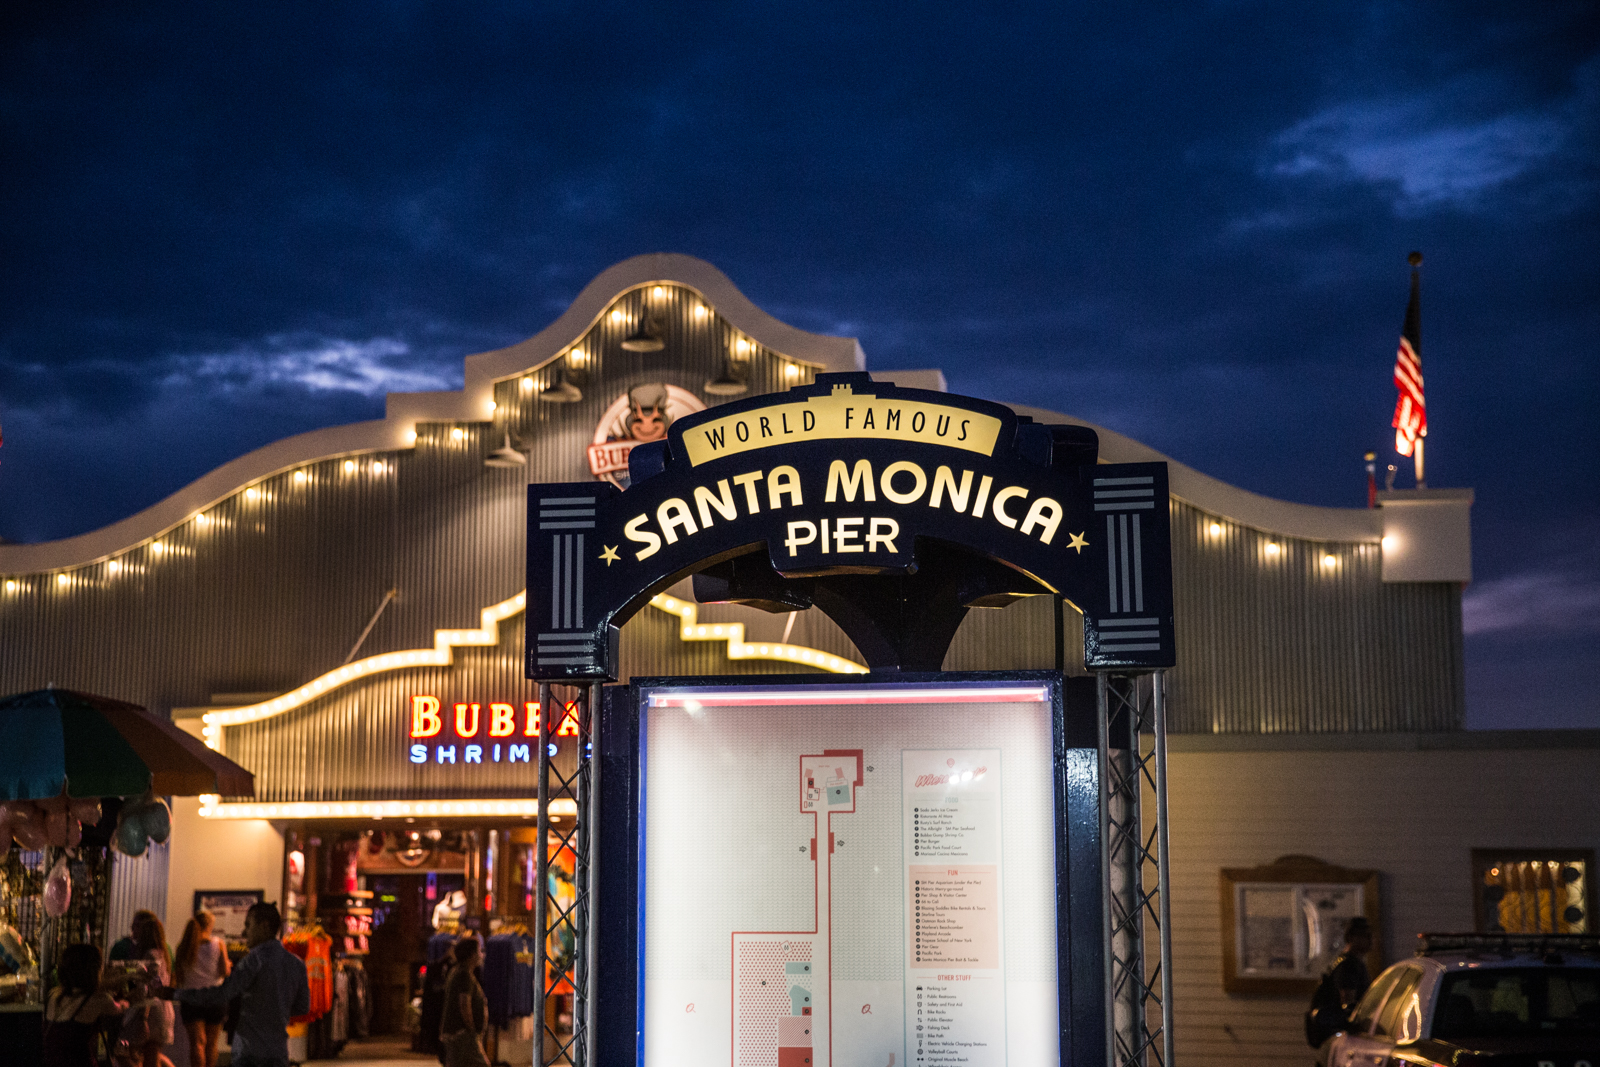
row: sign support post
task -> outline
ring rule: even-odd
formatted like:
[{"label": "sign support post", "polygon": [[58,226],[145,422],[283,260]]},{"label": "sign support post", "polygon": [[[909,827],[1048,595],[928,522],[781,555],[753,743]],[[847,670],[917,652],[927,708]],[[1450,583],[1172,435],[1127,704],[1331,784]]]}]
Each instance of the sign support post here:
[{"label": "sign support post", "polygon": [[[597,784],[591,739],[594,734],[600,685],[587,684],[577,687],[577,697],[570,703],[558,700],[550,683],[540,684],[538,788],[539,808],[535,861],[534,920],[537,1033],[534,1063],[589,1067],[594,1055],[595,928],[593,902],[598,806],[595,802]],[[551,820],[548,810],[554,793],[575,801],[576,815],[570,827],[554,829],[555,853],[569,852],[572,858],[573,896],[565,901],[552,887]],[[576,726],[577,761],[570,778],[554,767],[550,750],[553,738],[570,722]],[[571,1036],[564,1036],[549,1021],[550,999],[565,990],[572,991]],[[550,942],[563,946],[559,955],[552,959]]]},{"label": "sign support post", "polygon": [[[1103,862],[1107,1048],[1109,1067],[1170,1067],[1173,1062],[1171,944],[1164,671],[1141,675],[1107,672],[1096,675],[1102,792],[1101,819]],[[1154,818],[1148,818],[1143,793],[1148,787],[1155,802]],[[1152,961],[1149,947],[1153,935],[1157,950]]]}]

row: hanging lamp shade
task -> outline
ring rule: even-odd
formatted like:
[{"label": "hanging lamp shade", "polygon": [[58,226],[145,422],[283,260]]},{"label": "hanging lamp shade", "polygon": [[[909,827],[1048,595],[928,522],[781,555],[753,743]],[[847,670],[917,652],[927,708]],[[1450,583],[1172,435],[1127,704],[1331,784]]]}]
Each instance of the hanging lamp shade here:
[{"label": "hanging lamp shade", "polygon": [[637,329],[620,343],[624,350],[643,353],[661,351],[665,346],[661,324],[649,308],[645,307],[642,311]]},{"label": "hanging lamp shade", "polygon": [[505,431],[503,446],[492,451],[485,460],[485,465],[492,468],[510,469],[525,466],[527,461],[525,456],[511,445],[509,438],[509,431]]},{"label": "hanging lamp shade", "polygon": [[741,395],[749,390],[744,374],[730,361],[725,360],[722,372],[715,378],[706,381],[703,387],[704,392],[711,395],[724,396]]},{"label": "hanging lamp shade", "polygon": [[557,383],[539,393],[539,398],[542,402],[551,403],[575,403],[583,399],[583,392],[569,381],[564,368],[559,375]]}]

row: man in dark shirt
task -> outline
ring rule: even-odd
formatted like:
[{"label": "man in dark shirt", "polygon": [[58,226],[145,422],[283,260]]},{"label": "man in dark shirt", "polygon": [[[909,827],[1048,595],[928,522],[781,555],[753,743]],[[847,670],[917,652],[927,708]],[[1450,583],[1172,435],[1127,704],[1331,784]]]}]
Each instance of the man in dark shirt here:
[{"label": "man in dark shirt", "polygon": [[455,965],[447,979],[440,1035],[445,1053],[445,1067],[490,1067],[482,1039],[487,1026],[487,1005],[484,993],[475,973],[480,961],[479,943],[475,937],[466,936],[454,946]]},{"label": "man in dark shirt", "polygon": [[249,952],[221,985],[201,989],[163,990],[162,995],[189,1005],[222,1009],[234,998],[241,998],[238,1026],[232,1037],[234,1067],[288,1067],[287,1026],[291,1017],[306,1014],[311,1006],[304,962],[284,948],[278,938],[283,923],[274,904],[264,902],[253,905],[246,914],[245,933]]}]

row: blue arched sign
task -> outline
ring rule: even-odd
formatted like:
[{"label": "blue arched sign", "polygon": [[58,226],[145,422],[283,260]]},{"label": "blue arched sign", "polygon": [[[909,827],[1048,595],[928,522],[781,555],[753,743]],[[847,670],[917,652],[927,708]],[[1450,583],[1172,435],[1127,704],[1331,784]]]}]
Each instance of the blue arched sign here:
[{"label": "blue arched sign", "polygon": [[815,384],[717,407],[674,422],[665,441],[634,447],[626,492],[604,481],[529,486],[527,675],[545,681],[590,681],[615,678],[617,629],[655,595],[690,573],[702,602],[744,602],[774,610],[819,606],[843,626],[875,669],[936,669],[960,619],[970,607],[995,607],[1021,596],[1058,594],[1084,614],[1085,665],[1092,669],[1169,667],[1174,655],[1166,464],[1097,464],[1095,435],[1084,428],[1039,425],[991,402],[877,383],[865,374],[820,375]]}]

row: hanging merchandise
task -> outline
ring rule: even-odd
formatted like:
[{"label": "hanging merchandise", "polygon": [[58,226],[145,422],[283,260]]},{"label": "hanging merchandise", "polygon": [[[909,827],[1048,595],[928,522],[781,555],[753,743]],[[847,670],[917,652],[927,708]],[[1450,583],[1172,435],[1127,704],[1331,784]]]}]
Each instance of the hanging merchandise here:
[{"label": "hanging merchandise", "polygon": [[313,1022],[331,1010],[333,999],[333,979],[331,953],[332,940],[318,923],[293,932],[283,938],[284,947],[305,961],[310,998],[309,1012],[290,1021],[297,1023]]},{"label": "hanging merchandise", "polygon": [[145,852],[151,839],[160,845],[169,839],[171,827],[171,816],[167,801],[147,790],[141,797],[124,803],[120,812],[113,839],[118,850],[129,856],[140,856]]},{"label": "hanging merchandise", "polygon": [[48,838],[45,830],[43,814],[31,801],[7,801],[5,806],[10,815],[11,832],[17,843],[26,851],[40,851],[48,845]]},{"label": "hanging merchandise", "polygon": [[490,937],[486,943],[483,970],[483,986],[488,1008],[488,1019],[497,1027],[506,1028],[513,1019],[534,1014],[534,958],[536,943],[525,928],[519,926]]},{"label": "hanging merchandise", "polygon": [[430,936],[427,942],[426,951],[426,962],[431,965],[447,959],[452,951],[456,938],[454,934],[446,932],[439,932]]},{"label": "hanging merchandise", "polygon": [[57,861],[46,878],[43,890],[44,910],[50,918],[59,918],[65,914],[70,906],[72,895],[72,887],[67,857],[63,855]]}]

